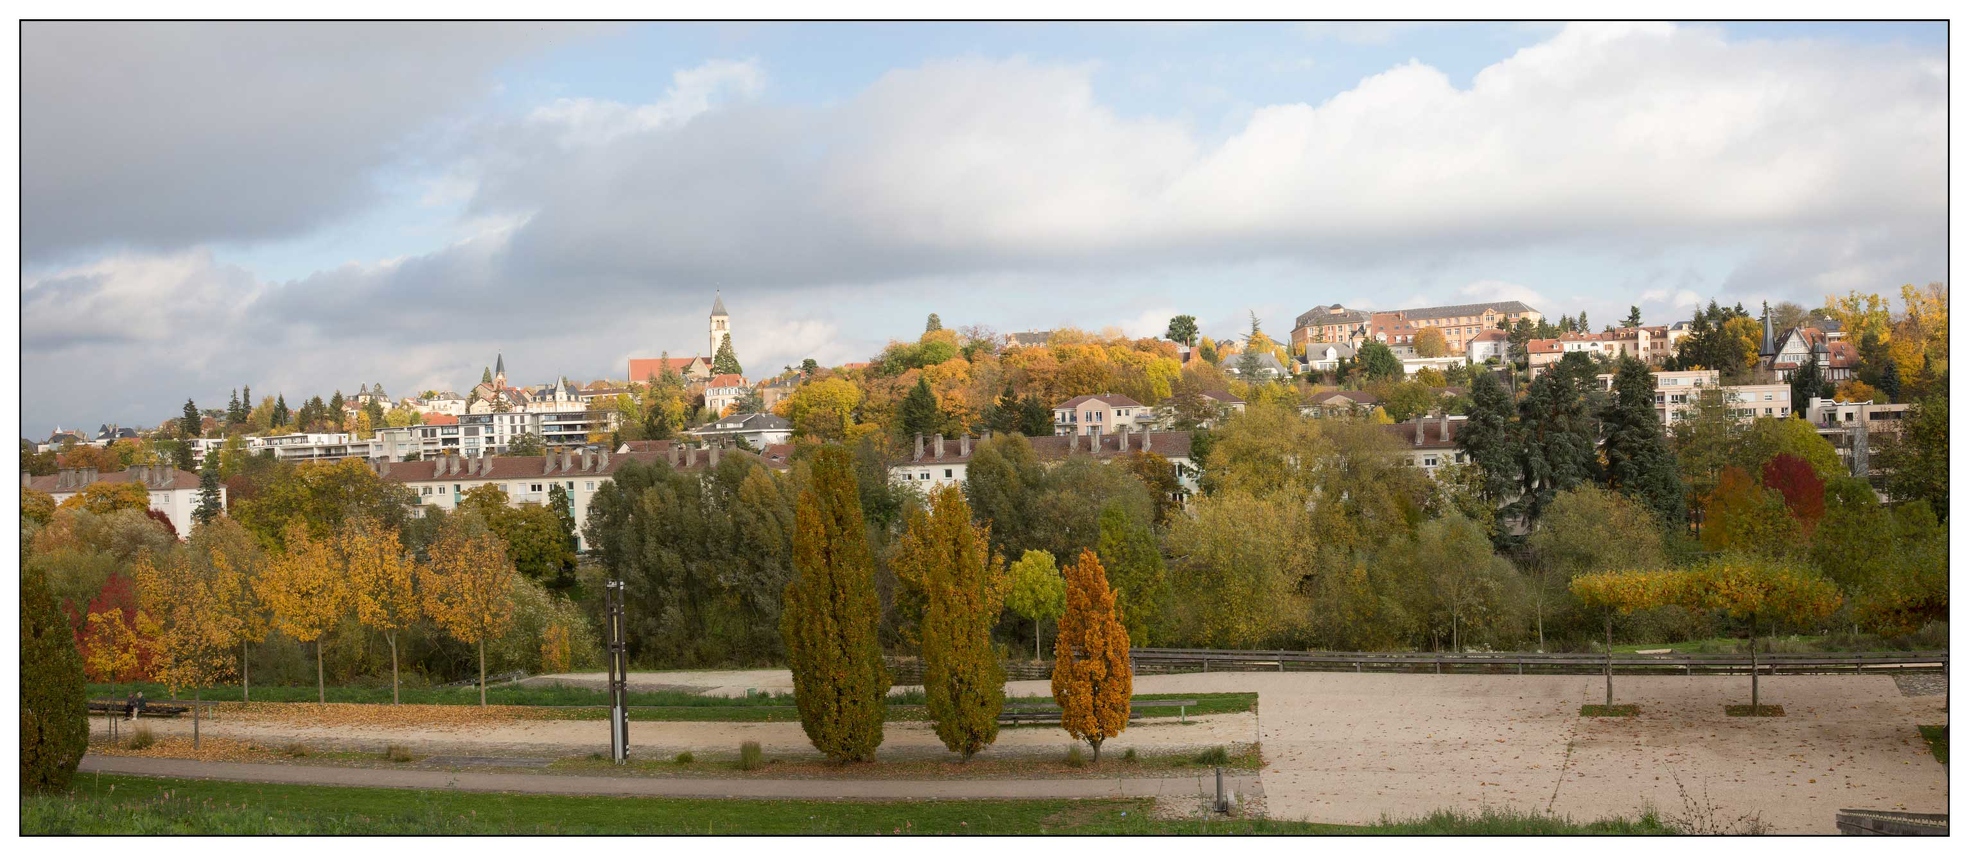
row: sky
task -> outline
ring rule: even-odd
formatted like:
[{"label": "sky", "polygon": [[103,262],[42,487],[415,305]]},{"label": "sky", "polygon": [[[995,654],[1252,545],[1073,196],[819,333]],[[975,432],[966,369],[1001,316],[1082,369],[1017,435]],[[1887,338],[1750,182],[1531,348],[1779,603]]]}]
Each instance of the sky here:
[{"label": "sky", "polygon": [[1647,324],[1685,319],[1699,303],[1799,302],[1946,279],[1946,24],[1639,24],[68,23],[22,25],[22,436],[40,440],[59,427],[153,426],[193,401],[221,408],[234,388],[300,400],[381,382],[392,396],[469,388],[502,353],[512,383],[622,378],[628,358],[703,353],[714,294],[729,308],[738,359],[757,378],[812,357],[827,365],[870,358],[890,339],[914,339],[927,316],[1009,332],[1067,326],[1159,336],[1172,314],[1194,314],[1208,336],[1290,332],[1295,315],[1325,304],[1376,310],[1512,298],[1605,325],[1638,305]]}]

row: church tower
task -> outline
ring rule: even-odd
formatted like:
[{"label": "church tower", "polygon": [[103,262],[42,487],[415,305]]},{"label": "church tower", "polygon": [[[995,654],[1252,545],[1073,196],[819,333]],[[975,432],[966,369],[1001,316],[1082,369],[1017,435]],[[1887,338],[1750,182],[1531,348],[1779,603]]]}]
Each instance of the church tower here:
[{"label": "church tower", "polygon": [[730,335],[729,318],[720,295],[715,297],[709,320],[708,350],[706,352],[706,359],[714,359],[720,346]]},{"label": "church tower", "polygon": [[503,352],[497,356],[494,378],[495,388],[506,388],[506,375],[503,364]]}]

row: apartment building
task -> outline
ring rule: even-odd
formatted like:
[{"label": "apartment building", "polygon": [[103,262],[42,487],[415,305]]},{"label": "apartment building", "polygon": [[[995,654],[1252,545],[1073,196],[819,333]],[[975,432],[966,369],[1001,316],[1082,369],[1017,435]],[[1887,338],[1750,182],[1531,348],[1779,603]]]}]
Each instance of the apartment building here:
[{"label": "apartment building", "polygon": [[247,438],[246,447],[251,452],[271,451],[277,459],[294,462],[313,461],[334,461],[352,457],[367,459],[370,455],[370,441],[356,439],[350,433],[293,433],[289,434]]},{"label": "apartment building", "polygon": [[1908,404],[1861,402],[1845,402],[1814,397],[1809,400],[1805,416],[1819,434],[1830,442],[1850,474],[1862,477],[1876,474],[1880,471],[1872,462],[1871,453],[1881,438],[1900,435]]},{"label": "apartment building", "polygon": [[[163,466],[151,467],[139,466],[112,473],[99,473],[96,468],[63,468],[54,475],[38,476],[22,474],[22,487],[34,489],[50,495],[58,504],[80,493],[91,484],[100,483],[118,484],[133,483],[142,485],[148,493],[149,509],[163,513],[168,518],[181,539],[188,537],[194,524],[193,513],[197,507],[200,486],[198,474]],[[227,493],[222,483],[218,489],[221,508],[225,506]]]},{"label": "apartment building", "polygon": [[1100,395],[1082,395],[1054,407],[1054,429],[1056,435],[1075,434],[1095,435],[1114,432],[1127,428],[1139,428],[1141,423],[1152,419],[1151,409],[1129,397],[1121,395],[1104,394]]},{"label": "apartment building", "polygon": [[[1113,434],[1091,434],[1067,433],[1046,437],[1027,438],[1040,462],[1047,465],[1056,464],[1074,456],[1086,456],[1103,463],[1134,452],[1145,452],[1160,455],[1170,461],[1184,497],[1195,492],[1200,473],[1191,459],[1189,432],[1138,431],[1125,428]],[[893,480],[926,492],[932,488],[947,485],[962,485],[966,482],[968,465],[978,443],[968,435],[950,440],[939,434],[932,437],[916,436],[914,450],[909,459],[892,465],[890,471]],[[988,431],[983,439],[988,441],[992,437]]]},{"label": "apartment building", "polygon": [[[1671,427],[1689,417],[1698,403],[1699,397],[1705,389],[1721,388],[1732,415],[1746,421],[1760,417],[1787,417],[1791,415],[1790,387],[1785,384],[1754,384],[1722,387],[1716,370],[1690,370],[1686,371],[1657,371],[1651,373],[1655,384],[1655,410],[1663,425]],[[1610,390],[1614,374],[1596,375],[1603,390]]]},{"label": "apartment building", "polygon": [[727,409],[745,398],[750,389],[745,377],[735,374],[721,374],[713,377],[708,381],[704,392],[706,409],[714,418],[723,415]]}]

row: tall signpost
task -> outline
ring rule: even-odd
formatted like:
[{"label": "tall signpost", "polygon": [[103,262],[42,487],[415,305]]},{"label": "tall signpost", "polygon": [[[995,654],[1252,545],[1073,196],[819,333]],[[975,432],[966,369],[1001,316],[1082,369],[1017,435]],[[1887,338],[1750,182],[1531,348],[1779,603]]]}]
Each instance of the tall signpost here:
[{"label": "tall signpost", "polygon": [[626,643],[624,583],[619,580],[609,580],[605,590],[605,616],[609,670],[608,691],[610,702],[611,758],[617,764],[626,763],[628,748],[626,697],[627,669],[628,661]]}]

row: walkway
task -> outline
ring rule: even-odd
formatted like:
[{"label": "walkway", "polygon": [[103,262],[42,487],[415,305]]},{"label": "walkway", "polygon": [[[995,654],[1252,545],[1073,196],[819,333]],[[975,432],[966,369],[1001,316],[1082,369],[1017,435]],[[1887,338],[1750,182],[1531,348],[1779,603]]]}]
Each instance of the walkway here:
[{"label": "walkway", "polygon": [[[1214,777],[1081,779],[816,780],[681,778],[433,771],[284,764],[263,764],[91,755],[84,756],[79,770],[87,772],[264,783],[572,795],[756,799],[850,800],[1172,798],[1198,797],[1214,792]],[[1242,793],[1259,793],[1255,775],[1226,775],[1226,788]]]}]

